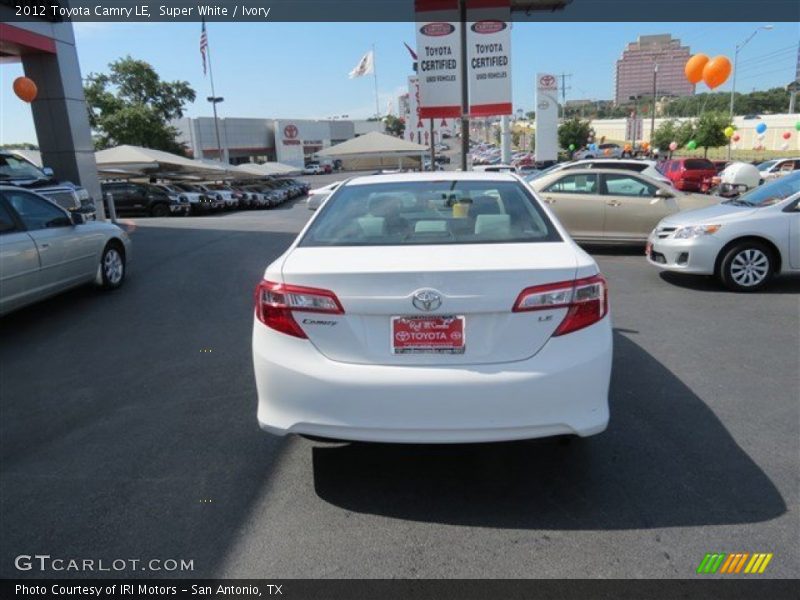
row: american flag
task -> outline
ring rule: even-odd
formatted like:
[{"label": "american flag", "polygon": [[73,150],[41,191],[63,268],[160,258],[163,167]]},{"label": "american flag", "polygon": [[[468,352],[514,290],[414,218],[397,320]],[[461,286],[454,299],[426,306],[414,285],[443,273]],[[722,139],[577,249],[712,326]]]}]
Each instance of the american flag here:
[{"label": "american flag", "polygon": [[207,58],[206,54],[208,49],[208,38],[206,28],[206,24],[203,18],[200,40],[200,51],[202,58],[204,76],[207,72]]}]

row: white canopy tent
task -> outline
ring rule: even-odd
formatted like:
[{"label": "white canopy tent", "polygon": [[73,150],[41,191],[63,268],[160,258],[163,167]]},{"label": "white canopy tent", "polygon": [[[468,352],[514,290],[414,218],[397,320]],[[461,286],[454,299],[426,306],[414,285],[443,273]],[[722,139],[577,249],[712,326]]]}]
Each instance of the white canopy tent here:
[{"label": "white canopy tent", "polygon": [[428,147],[399,138],[377,132],[371,132],[322,150],[315,154],[321,157],[346,158],[375,157],[399,157],[408,156],[419,157],[429,151]]},{"label": "white canopy tent", "polygon": [[238,175],[246,177],[263,177],[281,175],[286,175],[301,171],[296,167],[276,162],[262,163],[264,164],[248,163],[244,163],[232,168],[231,172],[233,176]]},{"label": "white canopy tent", "polygon": [[158,150],[129,145],[123,145],[99,151],[95,153],[98,172],[116,176],[125,175],[183,175],[188,176],[195,175],[213,178],[224,178],[228,172],[227,166],[217,163],[205,162]]}]

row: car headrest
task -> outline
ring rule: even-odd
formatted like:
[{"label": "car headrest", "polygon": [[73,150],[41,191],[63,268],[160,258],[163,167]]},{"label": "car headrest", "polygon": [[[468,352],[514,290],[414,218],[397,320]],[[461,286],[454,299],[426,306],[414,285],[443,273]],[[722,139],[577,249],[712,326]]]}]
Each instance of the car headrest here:
[{"label": "car headrest", "polygon": [[477,216],[475,224],[475,235],[488,235],[500,237],[505,236],[510,236],[511,230],[511,220],[510,215],[504,214],[485,214]]},{"label": "car headrest", "polygon": [[414,230],[415,233],[428,234],[443,233],[447,233],[447,222],[442,220],[421,220],[416,222]]},{"label": "car headrest", "polygon": [[367,216],[357,218],[357,222],[361,230],[365,236],[379,236],[384,234],[385,226],[385,217]]},{"label": "car headrest", "polygon": [[469,216],[474,218],[480,215],[489,215],[500,214],[501,212],[496,198],[484,195],[485,196],[478,196],[473,198],[469,211]]}]

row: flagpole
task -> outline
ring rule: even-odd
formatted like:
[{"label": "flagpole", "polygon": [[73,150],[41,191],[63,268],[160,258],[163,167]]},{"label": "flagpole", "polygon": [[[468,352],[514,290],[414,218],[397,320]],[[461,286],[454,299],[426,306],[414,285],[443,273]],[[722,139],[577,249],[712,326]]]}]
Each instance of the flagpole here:
[{"label": "flagpole", "polygon": [[212,104],[216,138],[218,154],[218,161],[222,162],[223,159],[217,111],[216,107],[218,102],[222,101],[222,99],[217,97],[215,91],[212,66],[210,44],[207,43],[206,48],[209,75],[212,95],[208,99]]},{"label": "flagpole", "polygon": [[376,109],[376,118],[380,118],[380,112],[378,94],[377,74],[376,63],[375,45],[373,42],[372,47],[372,62],[374,81]]}]

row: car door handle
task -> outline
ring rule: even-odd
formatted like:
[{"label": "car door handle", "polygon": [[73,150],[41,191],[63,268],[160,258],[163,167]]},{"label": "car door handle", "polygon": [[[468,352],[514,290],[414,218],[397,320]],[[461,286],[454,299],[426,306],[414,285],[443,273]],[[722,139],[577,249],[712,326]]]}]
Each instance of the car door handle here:
[{"label": "car door handle", "polygon": [[556,202],[556,199],[552,197],[545,197],[544,200],[544,202],[548,204],[552,204]]},{"label": "car door handle", "polygon": [[39,246],[41,249],[45,249],[49,248],[50,244],[48,243],[43,243],[39,244]]},{"label": "car door handle", "polygon": [[606,203],[609,206],[614,206],[612,207],[620,206],[622,203],[618,201],[610,201]]}]

